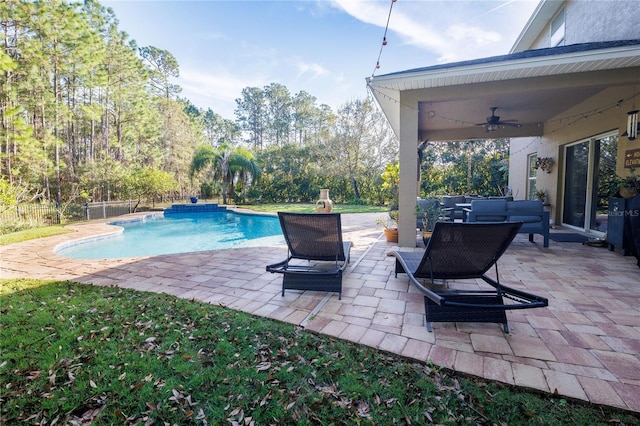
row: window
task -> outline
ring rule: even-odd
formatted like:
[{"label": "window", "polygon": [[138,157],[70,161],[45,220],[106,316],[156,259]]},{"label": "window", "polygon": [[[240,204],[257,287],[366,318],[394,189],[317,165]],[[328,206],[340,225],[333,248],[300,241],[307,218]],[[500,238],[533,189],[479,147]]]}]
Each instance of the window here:
[{"label": "window", "polygon": [[559,13],[553,20],[551,24],[550,37],[550,47],[560,46],[565,44],[565,11],[563,8]]},{"label": "window", "polygon": [[537,170],[535,166],[537,159],[537,154],[532,154],[528,156],[528,160],[527,195],[527,199],[532,200],[536,199],[535,194],[537,190],[536,182],[537,184]]}]

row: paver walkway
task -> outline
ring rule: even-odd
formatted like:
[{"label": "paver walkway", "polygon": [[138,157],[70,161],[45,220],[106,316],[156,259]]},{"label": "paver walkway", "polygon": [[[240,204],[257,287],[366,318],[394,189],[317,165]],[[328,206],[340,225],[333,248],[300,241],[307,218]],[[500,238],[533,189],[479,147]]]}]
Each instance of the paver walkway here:
[{"label": "paver walkway", "polygon": [[[161,292],[215,304],[299,325],[311,330],[423,361],[429,360],[454,370],[494,380],[578,399],[640,412],[640,271],[634,258],[577,243],[552,242],[546,250],[539,240],[532,245],[523,233],[517,237],[500,261],[501,282],[549,298],[549,308],[507,312],[510,334],[504,334],[498,324],[436,323],[432,334],[425,329],[423,297],[413,289],[404,275],[393,278],[394,258],[386,255],[394,246],[383,239],[375,223],[380,214],[344,215],[342,220],[345,239],[353,241],[352,262],[345,274],[342,301],[334,293],[289,291],[281,298],[281,275],[265,273],[265,265],[285,258],[286,247],[236,249],[130,259],[102,260],[71,259],[53,253],[57,244],[113,231],[114,227],[98,222],[73,225],[75,233],[0,247],[0,278],[66,279],[97,285],[113,285],[140,290]],[[450,282],[452,288],[461,283]]]}]

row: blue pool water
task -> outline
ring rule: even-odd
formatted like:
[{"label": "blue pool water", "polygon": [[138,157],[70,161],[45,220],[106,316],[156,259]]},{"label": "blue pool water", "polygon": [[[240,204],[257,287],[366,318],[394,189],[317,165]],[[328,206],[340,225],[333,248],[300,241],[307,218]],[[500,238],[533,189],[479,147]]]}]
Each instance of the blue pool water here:
[{"label": "blue pool water", "polygon": [[164,215],[160,214],[149,215],[142,220],[111,223],[124,228],[124,232],[119,235],[72,243],[58,249],[56,253],[69,257],[91,259],[136,257],[244,247],[267,246],[285,243],[277,217],[245,214],[224,211],[220,212]]}]

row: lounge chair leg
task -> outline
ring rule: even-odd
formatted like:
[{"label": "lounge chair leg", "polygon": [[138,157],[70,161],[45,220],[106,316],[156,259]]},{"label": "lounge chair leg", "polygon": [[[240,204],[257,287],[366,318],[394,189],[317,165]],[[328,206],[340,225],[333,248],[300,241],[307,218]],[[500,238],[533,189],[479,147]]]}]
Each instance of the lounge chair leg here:
[{"label": "lounge chair leg", "polygon": [[426,327],[428,332],[432,332],[432,326],[431,322],[427,322],[426,325]]},{"label": "lounge chair leg", "polygon": [[505,334],[509,334],[509,329],[508,324],[504,323],[506,324],[503,324],[503,329]]}]

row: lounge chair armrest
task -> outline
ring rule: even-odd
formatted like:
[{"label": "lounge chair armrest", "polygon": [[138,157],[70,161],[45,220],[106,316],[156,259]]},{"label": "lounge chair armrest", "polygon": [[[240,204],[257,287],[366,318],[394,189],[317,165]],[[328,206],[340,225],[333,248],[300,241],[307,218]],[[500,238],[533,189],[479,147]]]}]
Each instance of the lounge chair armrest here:
[{"label": "lounge chair armrest", "polygon": [[[411,283],[415,285],[418,290],[435,303],[439,305],[442,305],[444,301],[444,298],[433,291],[425,287],[411,272],[415,266],[407,263],[407,259],[400,253],[394,250],[392,250],[387,254],[395,257],[397,262],[402,269],[403,270],[399,272],[403,272],[407,274],[409,278]],[[397,271],[396,274],[397,277]]]},{"label": "lounge chair armrest", "polygon": [[415,285],[418,290],[425,296],[435,303],[442,306],[445,302],[445,298],[441,296],[433,291],[427,288],[418,280],[411,274],[408,274],[411,283]]},{"label": "lounge chair armrest", "polygon": [[290,259],[290,258],[287,259],[282,261],[274,264],[267,265],[266,267],[266,271],[268,272],[277,273],[281,273],[285,271],[287,266]]}]

